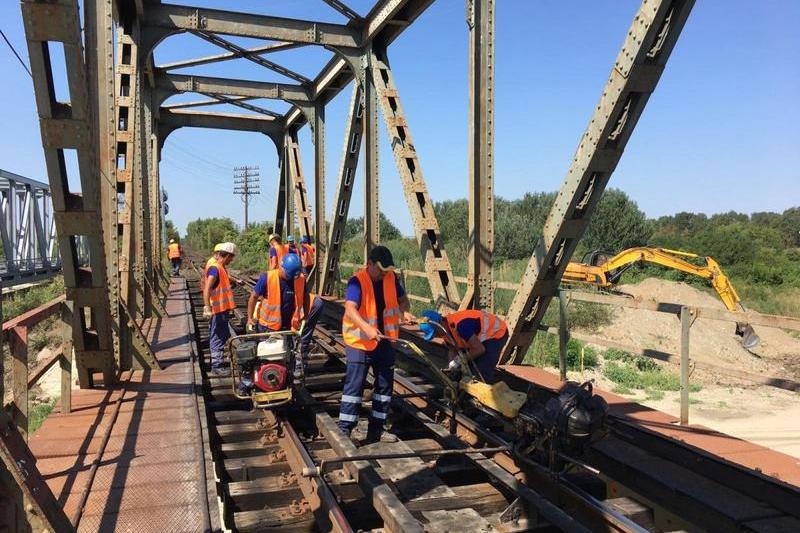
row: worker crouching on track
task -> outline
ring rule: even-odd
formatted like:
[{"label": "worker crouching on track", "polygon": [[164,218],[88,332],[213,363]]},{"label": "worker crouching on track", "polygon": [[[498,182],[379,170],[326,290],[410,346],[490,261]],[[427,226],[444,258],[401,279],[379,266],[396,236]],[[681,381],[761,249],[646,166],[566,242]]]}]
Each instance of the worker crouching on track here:
[{"label": "worker crouching on track", "polygon": [[446,336],[441,329],[423,323],[421,327],[425,340],[429,341],[436,336],[443,338],[450,351],[450,359],[449,370],[456,370],[459,366],[459,360],[456,356],[456,351],[461,350],[465,352],[468,360],[473,361],[478,369],[484,381],[491,384],[496,381],[496,366],[499,360],[500,353],[508,338],[507,324],[496,315],[480,310],[466,310],[454,312],[444,316],[433,310],[422,311],[422,316],[433,322],[439,323],[450,334]]},{"label": "worker crouching on track", "polygon": [[175,239],[170,239],[167,251],[167,256],[171,263],[172,271],[171,276],[178,276],[181,267],[182,261],[182,250],[181,245],[173,240]]},{"label": "worker crouching on track", "polygon": [[204,303],[203,318],[210,319],[209,330],[209,347],[211,354],[211,374],[215,376],[223,375],[223,348],[231,334],[229,325],[230,313],[236,306],[232,289],[226,268],[238,253],[238,249],[234,243],[226,242],[217,245],[214,249],[214,256],[208,261],[205,271],[205,281],[203,285],[203,297]]},{"label": "worker crouching on track", "polygon": [[[299,256],[294,254],[287,254],[282,258],[280,269],[270,270],[261,274],[248,300],[248,313],[247,326],[248,330],[256,329],[258,333],[281,331],[298,331],[304,319],[305,323],[300,340],[300,359],[296,361],[295,374],[299,376],[304,367],[316,324],[321,314],[324,302],[321,298],[316,298],[308,292]],[[262,300],[256,315],[256,302]],[[293,343],[293,337],[286,338]]]},{"label": "worker crouching on track", "polygon": [[[394,262],[390,251],[385,246],[377,246],[370,251],[366,267],[355,273],[347,283],[345,309],[342,327],[346,356],[346,373],[338,424],[341,431],[346,435],[369,442],[397,442],[397,437],[384,430],[393,388],[395,353],[390,341],[379,337],[398,338],[401,322],[414,322],[408,298],[403,287],[394,273]],[[364,386],[369,366],[373,368],[374,382],[372,397],[372,409],[365,440],[360,431],[354,432],[357,424]]]}]

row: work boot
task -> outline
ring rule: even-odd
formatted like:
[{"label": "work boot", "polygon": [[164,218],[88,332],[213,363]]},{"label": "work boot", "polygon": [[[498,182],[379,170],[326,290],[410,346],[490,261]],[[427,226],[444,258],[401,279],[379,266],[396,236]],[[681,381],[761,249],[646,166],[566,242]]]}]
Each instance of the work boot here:
[{"label": "work boot", "polygon": [[382,431],[380,433],[376,432],[368,431],[365,439],[364,440],[364,444],[371,444],[375,442],[385,442],[390,444],[396,442],[400,440],[394,433],[390,433],[387,431],[380,430]]}]

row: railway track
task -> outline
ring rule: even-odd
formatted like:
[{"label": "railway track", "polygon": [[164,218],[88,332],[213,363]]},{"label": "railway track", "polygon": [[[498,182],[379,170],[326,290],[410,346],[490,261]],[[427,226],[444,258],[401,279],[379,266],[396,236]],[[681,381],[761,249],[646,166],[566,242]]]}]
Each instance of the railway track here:
[{"label": "railway track", "polygon": [[[412,366],[397,367],[390,429],[401,438],[398,443],[377,443],[358,447],[339,432],[335,424],[344,375],[343,348],[338,326],[342,308],[331,302],[318,329],[303,387],[298,385],[294,405],[271,412],[253,411],[250,404],[233,397],[230,378],[205,377],[204,384],[219,492],[226,526],[236,531],[370,531],[526,531],[535,530],[598,531],[694,530],[791,531],[797,522],[797,492],[752,476],[648,435],[615,419],[611,435],[589,453],[587,464],[576,460],[569,470],[558,475],[516,454],[502,424],[471,413],[454,414],[439,400],[441,388]],[[196,275],[187,274],[202,354],[207,355],[207,324],[202,318],[202,301]],[[243,310],[254,279],[234,275],[237,305]],[[688,469],[691,476],[678,479],[684,489],[676,490],[674,473]],[[720,480],[740,484],[741,491],[725,486]],[[769,495],[770,504],[758,500],[754,494]],[[303,475],[322,467],[322,476]]]}]

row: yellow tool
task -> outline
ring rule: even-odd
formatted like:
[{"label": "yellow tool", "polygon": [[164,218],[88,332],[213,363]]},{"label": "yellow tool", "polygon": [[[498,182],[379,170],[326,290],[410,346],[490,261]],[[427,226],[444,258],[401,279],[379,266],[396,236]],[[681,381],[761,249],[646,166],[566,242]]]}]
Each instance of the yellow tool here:
[{"label": "yellow tool", "polygon": [[380,337],[400,344],[414,352],[428,367],[432,369],[449,391],[449,396],[453,399],[457,398],[460,391],[472,397],[485,407],[493,410],[508,418],[515,418],[528,398],[526,393],[514,391],[504,382],[489,384],[476,378],[472,373],[465,354],[459,353],[462,371],[462,378],[457,383],[449,377],[446,373],[430,360],[417,345],[404,339],[392,339],[381,335]]}]

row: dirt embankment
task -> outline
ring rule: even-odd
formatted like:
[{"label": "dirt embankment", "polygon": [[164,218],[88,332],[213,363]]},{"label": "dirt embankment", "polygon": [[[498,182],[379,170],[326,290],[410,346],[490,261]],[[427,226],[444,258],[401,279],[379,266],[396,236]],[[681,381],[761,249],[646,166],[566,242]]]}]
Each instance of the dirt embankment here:
[{"label": "dirt embankment", "polygon": [[[784,330],[760,326],[753,327],[761,339],[761,344],[750,352],[742,347],[736,334],[735,323],[699,318],[692,325],[690,339],[690,353],[693,360],[767,376],[779,377],[800,380],[800,340]],[[674,354],[680,354],[680,322],[677,316],[658,312],[618,307],[614,311],[612,323],[599,329],[595,335],[633,347],[654,349]],[[655,301],[725,309],[724,305],[715,295],[683,283],[650,278],[636,284],[619,286],[619,290],[638,298]],[[698,368],[691,376],[705,384],[736,385],[748,385],[744,381],[716,373],[704,371]]]}]

